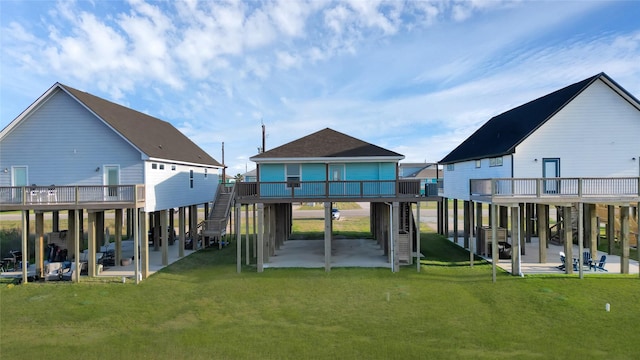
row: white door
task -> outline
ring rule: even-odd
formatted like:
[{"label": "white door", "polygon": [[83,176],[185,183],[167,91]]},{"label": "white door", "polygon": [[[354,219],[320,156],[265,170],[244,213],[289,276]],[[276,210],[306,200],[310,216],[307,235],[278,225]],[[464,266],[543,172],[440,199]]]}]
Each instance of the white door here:
[{"label": "white door", "polygon": [[104,167],[104,185],[108,186],[105,194],[106,198],[110,200],[117,200],[119,191],[118,192],[119,178],[119,166],[115,165],[108,165]]},{"label": "white door", "polygon": [[[26,166],[14,166],[11,168],[12,174],[12,186],[17,187],[23,187],[28,185],[28,172]],[[11,196],[13,200],[21,202],[23,191],[23,189],[13,189]]]},{"label": "white door", "polygon": [[[543,161],[543,178],[556,178],[560,177],[560,158],[544,158]],[[544,180],[544,189],[545,193],[554,194],[560,193],[560,187],[559,180]]]}]

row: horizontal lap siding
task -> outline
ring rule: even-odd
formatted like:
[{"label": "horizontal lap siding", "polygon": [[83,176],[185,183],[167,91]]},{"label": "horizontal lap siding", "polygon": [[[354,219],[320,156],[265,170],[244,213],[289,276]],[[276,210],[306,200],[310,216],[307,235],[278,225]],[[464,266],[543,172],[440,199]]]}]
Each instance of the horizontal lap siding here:
[{"label": "horizontal lap siding", "polygon": [[542,177],[542,158],[560,158],[561,177],[634,177],[640,175],[638,160],[631,160],[640,156],[640,112],[600,80],[594,83],[516,148],[514,173],[516,177]]},{"label": "horizontal lap siding", "polygon": [[[205,178],[205,169],[200,167],[181,165],[155,161],[150,161],[146,163],[147,184],[146,201],[145,211],[154,211],[210,202],[214,200],[217,189],[219,177],[217,174],[218,169],[208,168]],[[190,187],[190,169],[194,172],[193,178],[194,182],[193,188]],[[152,169],[152,164],[156,164],[156,169]],[[164,169],[160,169],[160,165],[164,165]],[[176,170],[171,170],[173,165]]]},{"label": "horizontal lap siding", "polygon": [[448,198],[463,200],[469,200],[470,196],[470,179],[499,178],[507,178],[511,177],[511,156],[503,156],[503,166],[490,166],[490,159],[482,159],[480,168],[476,168],[476,164],[475,160],[455,163],[453,171],[447,170],[446,164],[444,171],[444,196]]},{"label": "horizontal lap siding", "polygon": [[[93,115],[64,92],[58,91],[28,117],[23,120],[0,144],[0,168],[10,168],[15,165],[28,165],[28,183],[42,185],[103,185],[103,165],[120,165],[120,184],[143,184],[143,166],[140,153]],[[0,172],[0,185],[11,186],[11,173]]]}]

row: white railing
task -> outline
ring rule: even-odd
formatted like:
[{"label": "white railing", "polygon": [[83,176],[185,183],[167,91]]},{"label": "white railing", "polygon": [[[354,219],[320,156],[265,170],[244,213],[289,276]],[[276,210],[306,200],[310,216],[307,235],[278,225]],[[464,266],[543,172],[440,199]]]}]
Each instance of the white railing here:
[{"label": "white railing", "polygon": [[470,195],[475,196],[512,197],[636,197],[640,196],[640,177],[632,177],[628,178],[514,178],[492,179],[470,179]]},{"label": "white railing", "polygon": [[72,204],[77,205],[91,203],[129,203],[144,202],[145,198],[144,185],[90,186],[39,186],[31,185],[33,186],[13,187],[0,187],[0,205],[67,205]]}]

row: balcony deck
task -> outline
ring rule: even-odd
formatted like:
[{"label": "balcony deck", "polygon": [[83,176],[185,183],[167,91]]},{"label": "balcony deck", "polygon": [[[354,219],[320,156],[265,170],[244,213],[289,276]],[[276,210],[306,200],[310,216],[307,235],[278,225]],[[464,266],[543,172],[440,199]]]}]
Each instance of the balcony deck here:
[{"label": "balcony deck", "polygon": [[556,204],[560,205],[578,202],[590,203],[627,205],[640,202],[640,177],[628,177],[624,178],[511,178],[489,179],[470,179],[470,199],[475,201],[488,202],[499,204],[526,203],[533,203]]},{"label": "balcony deck", "polygon": [[417,199],[424,201],[429,199],[434,200],[438,198],[437,191],[427,190],[427,195],[421,194],[420,181],[416,180],[374,180],[352,181],[309,181],[287,182],[244,182],[236,184],[236,199],[243,203],[319,202],[326,201],[339,202],[362,201],[411,201]]},{"label": "balcony deck", "polygon": [[145,205],[145,188],[143,184],[133,185],[101,186],[34,186],[12,187],[0,187],[0,210],[40,210],[44,211],[86,209],[113,209],[141,207]]}]

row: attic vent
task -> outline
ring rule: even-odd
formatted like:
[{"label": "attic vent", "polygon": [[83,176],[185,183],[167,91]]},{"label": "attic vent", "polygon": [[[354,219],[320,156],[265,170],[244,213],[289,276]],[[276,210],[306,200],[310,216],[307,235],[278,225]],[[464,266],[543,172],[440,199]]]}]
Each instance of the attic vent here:
[{"label": "attic vent", "polygon": [[158,145],[159,148],[162,149],[162,145]]},{"label": "attic vent", "polygon": [[198,157],[199,158],[201,159],[202,158],[199,154]]}]

